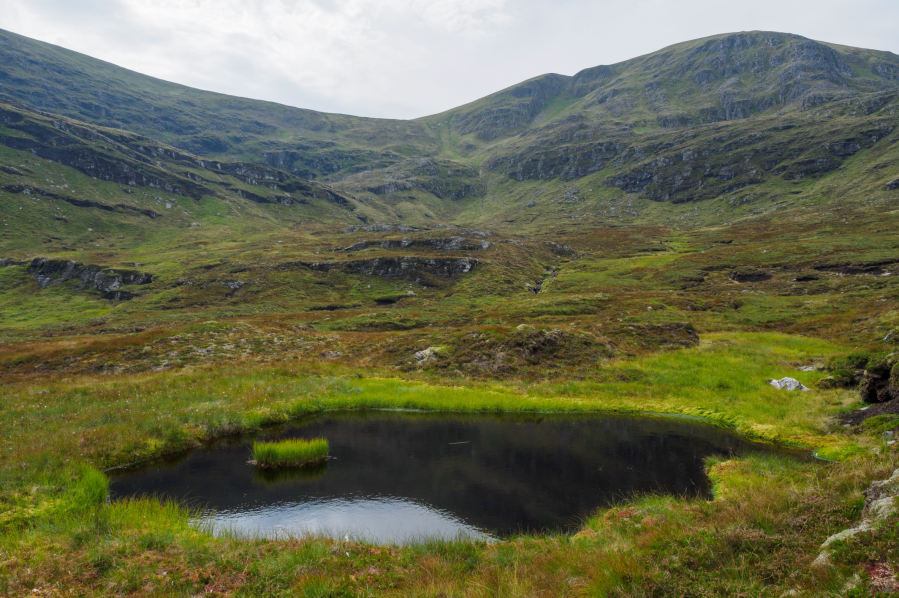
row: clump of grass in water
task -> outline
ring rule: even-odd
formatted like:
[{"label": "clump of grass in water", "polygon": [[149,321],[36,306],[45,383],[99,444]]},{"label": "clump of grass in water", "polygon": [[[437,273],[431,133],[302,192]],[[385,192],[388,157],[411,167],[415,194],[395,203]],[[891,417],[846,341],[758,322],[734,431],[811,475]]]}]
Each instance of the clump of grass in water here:
[{"label": "clump of grass in water", "polygon": [[329,449],[328,441],[322,438],[308,440],[300,439],[293,439],[276,442],[254,442],[253,448],[254,464],[259,467],[269,468],[278,467],[292,467],[319,464],[327,460]]}]

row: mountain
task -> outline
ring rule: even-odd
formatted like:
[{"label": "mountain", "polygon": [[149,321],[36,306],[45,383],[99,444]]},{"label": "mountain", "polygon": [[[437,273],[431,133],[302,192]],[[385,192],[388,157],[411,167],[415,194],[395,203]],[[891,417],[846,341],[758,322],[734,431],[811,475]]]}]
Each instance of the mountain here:
[{"label": "mountain", "polygon": [[[709,225],[764,218],[778,210],[838,202],[851,205],[893,197],[897,170],[896,132],[899,101],[899,57],[890,53],[825,44],[794,35],[765,32],[727,34],[680,44],[618,64],[589,68],[573,76],[546,74],[447,112],[410,121],[373,119],[323,113],[201,91],[155,79],[77,53],[0,31],[0,98],[6,118],[0,140],[8,166],[0,175],[3,188],[41,188],[42,181],[19,168],[23,152],[45,157],[90,177],[132,187],[170,188],[183,197],[238,198],[257,204],[248,212],[277,220],[286,195],[300,190],[315,201],[293,204],[291,221],[318,225],[383,222],[428,226],[440,223],[509,227],[522,232],[550,226],[601,225]],[[102,162],[108,170],[98,178],[90,169]],[[104,195],[101,185],[83,193]],[[317,209],[317,201],[331,202],[326,210]],[[144,179],[122,174],[140,171]]]}]

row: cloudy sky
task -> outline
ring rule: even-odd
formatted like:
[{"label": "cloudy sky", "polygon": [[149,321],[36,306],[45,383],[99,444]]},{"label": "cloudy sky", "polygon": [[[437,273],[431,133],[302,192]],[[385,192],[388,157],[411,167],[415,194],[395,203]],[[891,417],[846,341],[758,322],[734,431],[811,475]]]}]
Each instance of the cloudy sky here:
[{"label": "cloudy sky", "polygon": [[899,3],[895,0],[760,0],[737,3],[702,0],[81,0],[0,0],[0,27],[93,56],[156,77],[204,89],[320,110],[378,117],[415,118],[457,106],[536,75],[553,72],[571,75],[583,68],[626,60],[671,44],[723,32],[758,29],[790,32],[833,43],[899,52]]}]

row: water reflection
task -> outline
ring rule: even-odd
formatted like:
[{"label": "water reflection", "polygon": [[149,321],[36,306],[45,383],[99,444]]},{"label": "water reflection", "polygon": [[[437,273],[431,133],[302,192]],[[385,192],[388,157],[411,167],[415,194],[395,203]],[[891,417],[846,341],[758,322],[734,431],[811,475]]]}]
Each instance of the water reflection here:
[{"label": "water reflection", "polygon": [[207,506],[216,512],[210,520],[214,528],[266,535],[314,533],[341,538],[347,535],[383,542],[399,542],[420,537],[500,537],[524,531],[556,531],[574,527],[598,507],[634,494],[653,492],[693,496],[706,496],[710,490],[702,461],[709,455],[775,449],[748,442],[729,431],[690,420],[609,416],[573,416],[559,415],[532,417],[382,412],[349,412],[325,414],[264,433],[265,438],[326,437],[331,445],[331,459],[318,468],[263,471],[248,465],[251,439],[223,443],[188,453],[182,460],[163,462],[119,476],[112,484],[113,497],[158,494]]}]

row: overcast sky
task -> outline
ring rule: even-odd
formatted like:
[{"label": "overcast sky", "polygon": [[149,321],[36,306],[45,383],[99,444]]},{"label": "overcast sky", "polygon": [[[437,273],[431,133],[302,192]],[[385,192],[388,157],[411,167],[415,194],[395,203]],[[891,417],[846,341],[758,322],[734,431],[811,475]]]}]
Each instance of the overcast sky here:
[{"label": "overcast sky", "polygon": [[586,67],[622,61],[679,42],[725,32],[748,30],[769,30],[795,33],[820,40],[899,53],[899,0],[763,0],[735,3],[699,0],[93,0],[0,0],[0,27],[93,56],[150,75],[199,88],[318,110],[376,117],[413,118],[449,109],[547,71],[571,75]]}]

